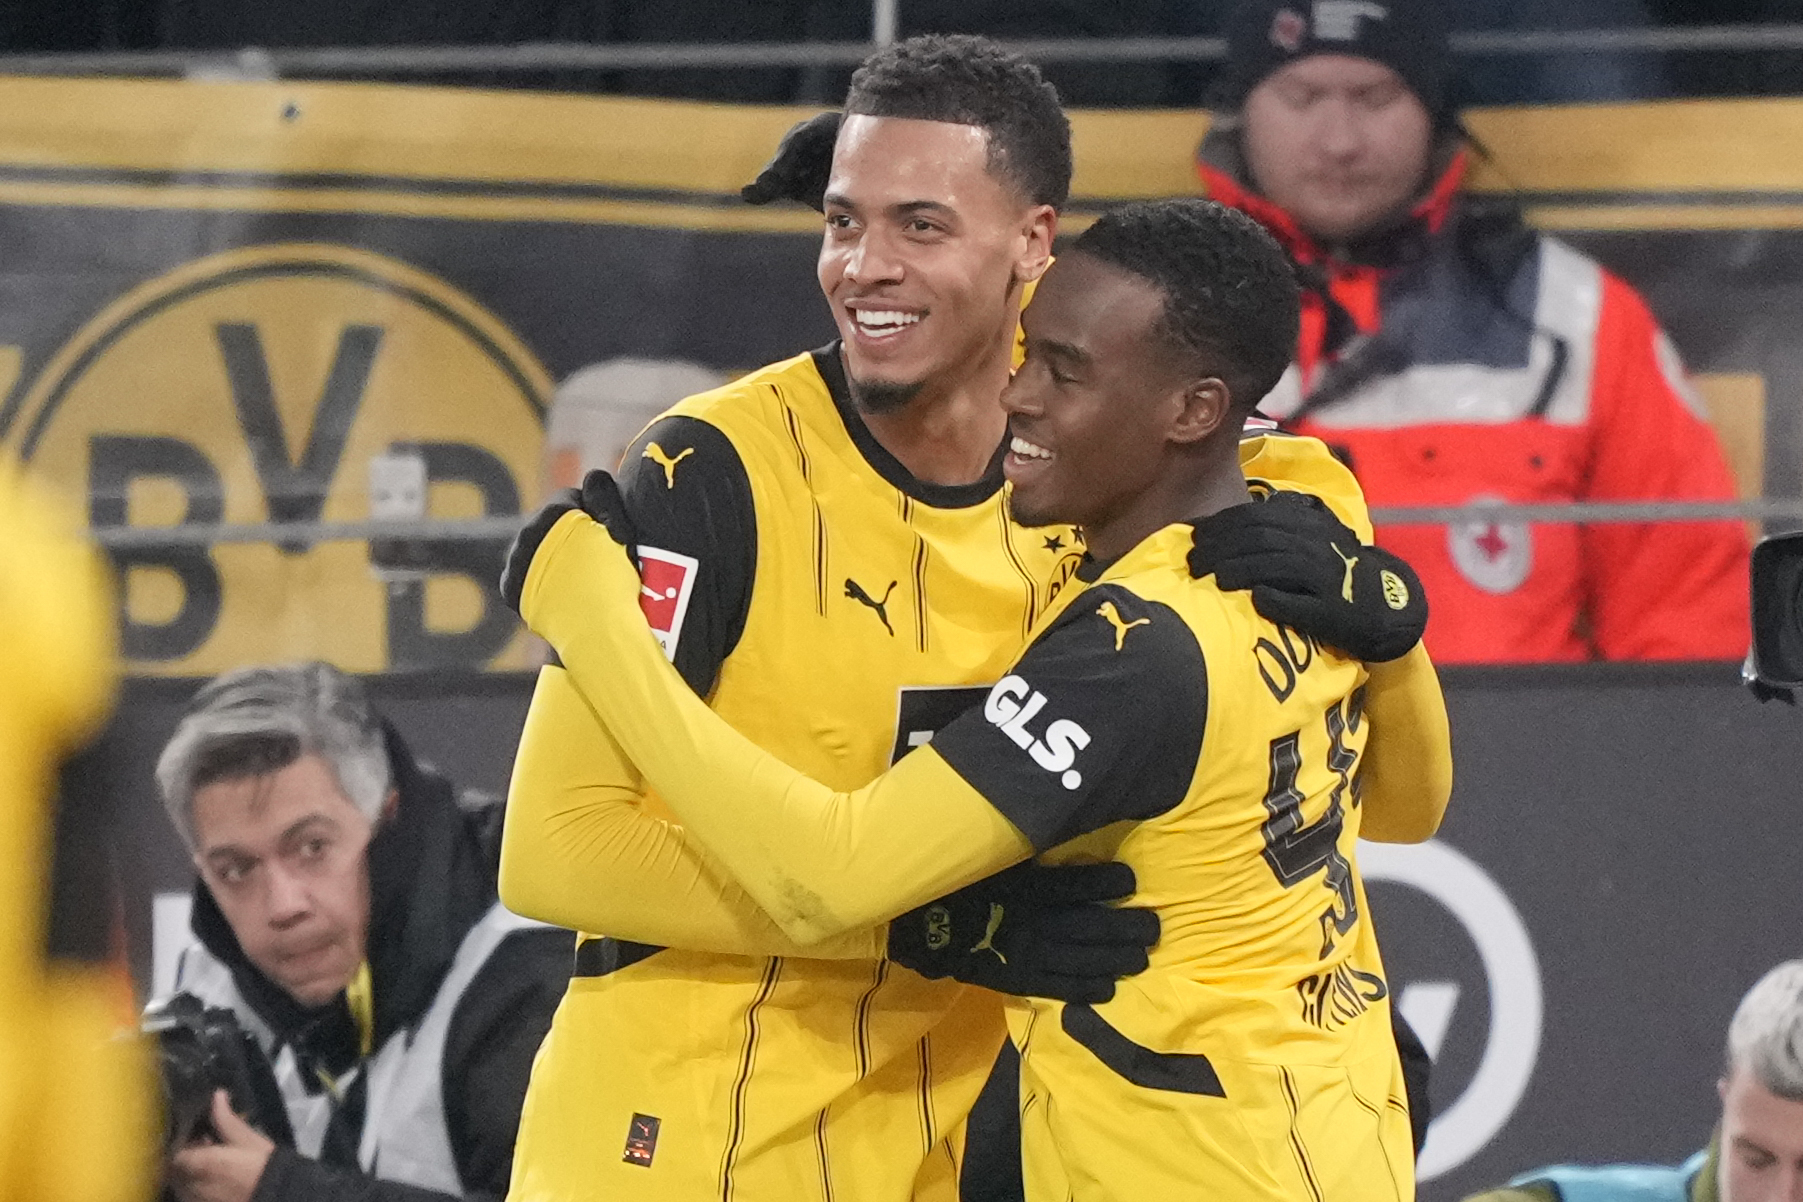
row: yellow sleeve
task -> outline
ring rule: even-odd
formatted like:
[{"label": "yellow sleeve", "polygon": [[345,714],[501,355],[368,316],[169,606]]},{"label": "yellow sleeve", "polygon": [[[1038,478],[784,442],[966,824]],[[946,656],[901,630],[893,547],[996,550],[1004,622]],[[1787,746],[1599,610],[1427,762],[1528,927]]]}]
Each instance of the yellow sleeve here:
[{"label": "yellow sleeve", "polygon": [[927,746],[911,753],[881,778],[854,792],[837,792],[795,771],[739,734],[689,689],[665,658],[637,608],[639,578],[623,548],[585,514],[571,512],[554,526],[532,559],[521,607],[532,630],[551,643],[581,694],[664,801],[789,936],[806,945],[884,920],[1031,856],[1029,840]]},{"label": "yellow sleeve", "polygon": [[552,924],[633,941],[694,951],[749,955],[803,955],[817,959],[878,959],[885,953],[886,927],[868,927],[804,947],[789,937],[721,866],[710,860],[681,827],[646,810],[639,777],[561,667],[541,669],[519,748],[509,791],[500,869],[500,898],[513,912]]},{"label": "yellow sleeve", "polygon": [[1365,709],[1372,726],[1361,767],[1363,786],[1361,837],[1378,842],[1415,843],[1430,839],[1439,827],[1451,795],[1453,772],[1450,730],[1437,673],[1423,645],[1419,644],[1405,656],[1387,663],[1370,665]]}]

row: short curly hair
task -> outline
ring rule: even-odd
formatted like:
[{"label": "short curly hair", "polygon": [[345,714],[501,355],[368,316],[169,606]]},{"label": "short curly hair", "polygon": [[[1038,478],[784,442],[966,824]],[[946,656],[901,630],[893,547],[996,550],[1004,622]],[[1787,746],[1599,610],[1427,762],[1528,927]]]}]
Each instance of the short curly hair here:
[{"label": "short curly hair", "polygon": [[967,35],[921,35],[889,46],[868,57],[853,76],[843,110],[848,114],[935,121],[981,127],[988,135],[990,171],[1014,186],[1031,203],[1061,207],[1068,197],[1073,167],[1070,126],[1054,87],[1044,79],[1037,67],[986,38]]},{"label": "short curly hair", "polygon": [[1254,219],[1234,209],[1198,197],[1125,204],[1104,214],[1072,243],[1071,252],[1086,254],[1146,279],[1166,295],[1165,334],[1176,349],[1195,355],[1204,370],[1224,380],[1235,409],[1247,413],[1268,394],[1288,368],[1297,345],[1300,313],[1299,291],[1293,265],[1281,247]]}]

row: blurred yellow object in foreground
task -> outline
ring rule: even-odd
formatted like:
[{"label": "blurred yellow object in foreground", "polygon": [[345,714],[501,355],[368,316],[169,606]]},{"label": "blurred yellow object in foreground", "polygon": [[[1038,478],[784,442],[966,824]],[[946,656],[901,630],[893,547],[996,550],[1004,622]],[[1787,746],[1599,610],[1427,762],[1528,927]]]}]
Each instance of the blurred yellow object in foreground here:
[{"label": "blurred yellow object in foreground", "polygon": [[50,960],[47,943],[53,808],[58,766],[97,732],[111,708],[116,680],[115,626],[107,570],[63,513],[10,463],[0,463],[0,833],[0,1200],[40,1202],[138,1202],[148,1195],[154,1133],[148,1060],[139,1041],[121,1034],[131,1028],[129,998],[116,969],[103,964]]}]

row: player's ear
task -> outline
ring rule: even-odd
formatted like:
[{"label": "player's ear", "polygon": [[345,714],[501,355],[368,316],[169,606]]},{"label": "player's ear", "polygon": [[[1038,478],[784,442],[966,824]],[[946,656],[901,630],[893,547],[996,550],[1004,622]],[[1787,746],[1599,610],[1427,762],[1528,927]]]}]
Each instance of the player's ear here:
[{"label": "player's ear", "polygon": [[1020,224],[1014,273],[1016,281],[1022,284],[1038,280],[1050,264],[1052,257],[1052,247],[1057,233],[1057,211],[1051,205],[1035,205],[1026,210]]},{"label": "player's ear", "polygon": [[1182,388],[1168,432],[1169,441],[1182,444],[1193,444],[1208,438],[1229,421],[1232,411],[1232,401],[1229,386],[1217,376],[1188,381]]}]

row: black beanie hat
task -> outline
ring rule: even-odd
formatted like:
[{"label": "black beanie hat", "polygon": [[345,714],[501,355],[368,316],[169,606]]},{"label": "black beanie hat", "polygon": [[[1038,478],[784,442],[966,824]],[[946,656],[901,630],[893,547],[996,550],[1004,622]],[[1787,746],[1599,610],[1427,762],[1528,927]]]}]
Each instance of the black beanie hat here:
[{"label": "black beanie hat", "polygon": [[1235,10],[1227,28],[1228,58],[1221,85],[1213,101],[1222,110],[1240,109],[1248,93],[1268,76],[1292,62],[1315,54],[1342,54],[1374,60],[1395,71],[1440,125],[1451,117],[1447,94],[1449,59],[1447,20],[1440,0],[1248,0]]}]

